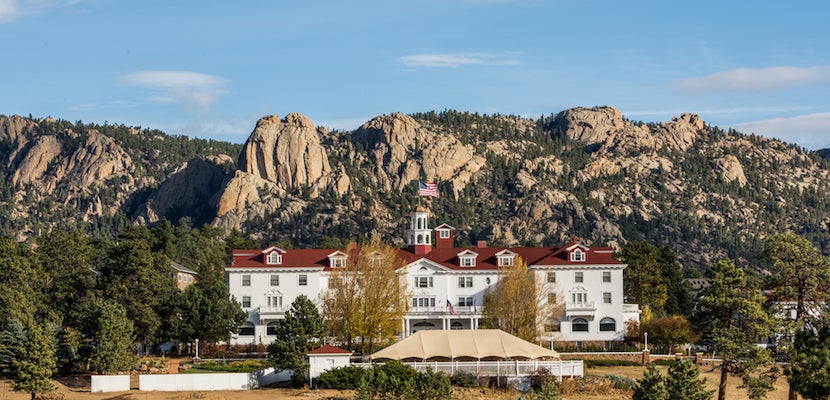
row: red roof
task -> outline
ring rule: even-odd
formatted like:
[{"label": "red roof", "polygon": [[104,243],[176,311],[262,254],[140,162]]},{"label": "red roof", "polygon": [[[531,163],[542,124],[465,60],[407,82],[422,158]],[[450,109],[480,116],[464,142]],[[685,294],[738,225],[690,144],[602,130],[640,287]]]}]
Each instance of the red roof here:
[{"label": "red roof", "polygon": [[352,354],[352,352],[347,350],[342,349],[331,345],[325,345],[321,347],[311,351],[307,354]]},{"label": "red roof", "polygon": [[[451,270],[499,270],[496,254],[502,251],[507,250],[523,258],[528,265],[546,265],[559,266],[593,264],[622,264],[613,258],[613,249],[609,247],[581,247],[585,252],[584,261],[578,262],[570,261],[568,248],[573,246],[577,242],[573,242],[561,248],[529,247],[495,247],[473,248],[434,248],[426,254],[417,254],[406,248],[398,250],[398,256],[408,264],[424,258]],[[282,253],[282,264],[266,264],[267,253],[262,250],[252,249],[244,250],[233,250],[233,264],[228,268],[321,268],[328,271],[330,267],[328,256],[332,253],[343,250],[335,249],[289,249]],[[473,251],[478,254],[475,267],[459,267],[458,254],[467,250]]]}]

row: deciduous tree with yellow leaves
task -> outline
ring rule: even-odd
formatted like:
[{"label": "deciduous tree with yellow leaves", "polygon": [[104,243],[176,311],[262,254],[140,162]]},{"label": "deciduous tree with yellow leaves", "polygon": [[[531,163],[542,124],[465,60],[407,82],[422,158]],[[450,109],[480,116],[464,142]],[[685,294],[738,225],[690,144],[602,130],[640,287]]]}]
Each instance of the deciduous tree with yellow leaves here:
[{"label": "deciduous tree with yellow leaves", "polygon": [[356,250],[349,252],[345,266],[333,268],[329,278],[329,289],[321,296],[322,314],[328,323],[332,333],[344,345],[364,354],[370,354],[385,345],[391,343],[401,328],[403,316],[408,312],[409,303],[406,285],[399,270],[404,265],[404,261],[398,258],[396,249],[374,238],[368,243]]},{"label": "deciduous tree with yellow leaves", "polygon": [[513,265],[502,267],[502,275],[497,283],[485,291],[483,305],[483,320],[482,327],[491,328],[497,328],[520,338],[533,342],[538,342],[546,324],[550,323],[557,309],[558,303],[554,293],[542,279],[538,279],[535,272],[529,269],[527,263],[520,257],[516,256]]}]

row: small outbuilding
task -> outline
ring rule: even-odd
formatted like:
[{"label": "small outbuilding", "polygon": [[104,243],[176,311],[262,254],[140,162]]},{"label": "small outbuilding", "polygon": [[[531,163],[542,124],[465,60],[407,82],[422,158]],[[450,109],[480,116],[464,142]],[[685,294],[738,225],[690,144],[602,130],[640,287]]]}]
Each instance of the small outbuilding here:
[{"label": "small outbuilding", "polygon": [[323,372],[334,368],[343,367],[350,365],[350,358],[353,352],[330,345],[326,345],[311,351],[307,355],[309,363],[309,375],[310,379],[317,378]]},{"label": "small outbuilding", "polygon": [[475,330],[422,330],[393,345],[372,354],[372,361],[401,360],[399,361],[492,361],[515,360],[558,360],[560,356],[556,352],[542,347],[497,329],[479,329]]}]

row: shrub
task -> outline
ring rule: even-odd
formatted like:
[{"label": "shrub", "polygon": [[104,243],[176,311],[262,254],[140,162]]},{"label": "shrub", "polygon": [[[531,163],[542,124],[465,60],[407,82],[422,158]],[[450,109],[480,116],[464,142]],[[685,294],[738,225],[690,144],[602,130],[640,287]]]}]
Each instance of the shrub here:
[{"label": "shrub", "polygon": [[476,375],[468,372],[458,370],[451,376],[450,380],[452,385],[459,387],[468,387],[466,388],[478,387],[479,385],[478,379]]},{"label": "shrub", "polygon": [[254,372],[264,368],[263,362],[259,360],[246,360],[242,361],[237,361],[216,363],[211,361],[198,364],[195,368],[212,371],[233,372]]},{"label": "shrub", "polygon": [[544,384],[555,379],[554,377],[548,369],[543,367],[538,369],[529,375],[531,387],[532,390],[540,390]]},{"label": "shrub", "polygon": [[361,380],[365,372],[365,369],[357,366],[346,366],[329,370],[322,373],[314,380],[314,387],[322,389],[335,389],[337,390],[356,389],[360,386]]},{"label": "shrub", "polygon": [[416,378],[414,398],[421,399],[448,399],[451,397],[452,391],[450,378],[442,372],[434,373],[431,368],[426,371],[418,374],[417,378]]},{"label": "shrub", "polygon": [[442,373],[435,373],[430,370],[424,373],[420,373],[408,366],[396,361],[392,361],[383,365],[374,365],[365,371],[356,392],[356,400],[385,399],[449,399],[451,395],[451,385],[449,377]]},{"label": "shrub", "polygon": [[584,360],[584,365],[586,368],[603,367],[629,366],[640,366],[641,364],[637,362],[632,361],[618,360],[612,360],[608,359],[604,360],[600,359],[601,360]]},{"label": "shrub", "polygon": [[556,400],[560,399],[560,394],[556,384],[553,379],[546,379],[541,384],[540,388],[531,390],[525,397],[529,400]]},{"label": "shrub", "polygon": [[620,376],[612,375],[605,375],[602,377],[613,382],[613,388],[624,391],[629,391],[635,386],[635,382],[629,378]]}]

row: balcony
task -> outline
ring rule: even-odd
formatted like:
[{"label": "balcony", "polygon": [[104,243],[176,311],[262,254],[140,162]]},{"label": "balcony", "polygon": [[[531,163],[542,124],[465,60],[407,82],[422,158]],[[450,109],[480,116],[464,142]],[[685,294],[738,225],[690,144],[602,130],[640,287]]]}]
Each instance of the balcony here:
[{"label": "balcony", "polygon": [[418,316],[429,315],[441,316],[444,315],[464,315],[477,316],[481,315],[481,307],[471,306],[454,306],[454,314],[449,307],[411,307],[408,314],[411,315],[420,315]]},{"label": "balcony", "polygon": [[595,302],[591,301],[592,302],[566,302],[565,309],[566,317],[593,317],[596,311]]},{"label": "balcony", "polygon": [[291,307],[271,306],[265,306],[263,305],[256,309],[259,315],[260,321],[272,320],[276,319],[280,319],[284,318],[284,313]]}]

